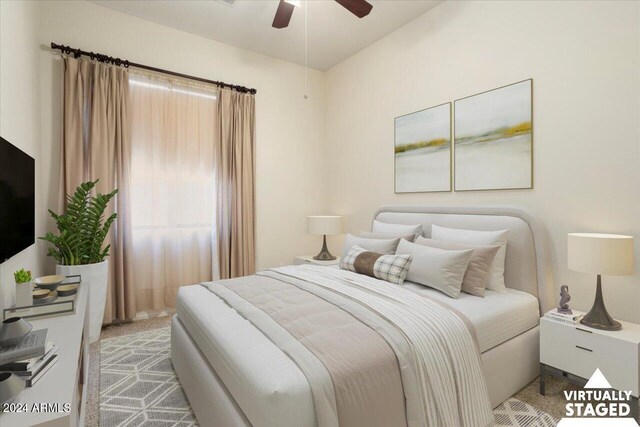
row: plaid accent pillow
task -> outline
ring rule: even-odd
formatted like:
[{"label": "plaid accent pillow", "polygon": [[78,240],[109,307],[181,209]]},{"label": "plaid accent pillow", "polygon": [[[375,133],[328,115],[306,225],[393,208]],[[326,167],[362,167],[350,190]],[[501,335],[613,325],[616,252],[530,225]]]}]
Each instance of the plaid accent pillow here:
[{"label": "plaid accent pillow", "polygon": [[402,284],[406,278],[413,256],[412,254],[398,255],[385,255],[369,251],[355,244],[349,251],[347,255],[340,260],[340,268],[362,274],[382,280],[388,281],[395,284]]}]

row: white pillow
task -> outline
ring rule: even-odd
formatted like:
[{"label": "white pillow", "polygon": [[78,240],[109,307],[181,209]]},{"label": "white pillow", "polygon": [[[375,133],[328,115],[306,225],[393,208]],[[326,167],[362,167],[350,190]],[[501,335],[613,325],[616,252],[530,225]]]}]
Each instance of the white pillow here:
[{"label": "white pillow", "polygon": [[385,239],[379,239],[359,237],[349,234],[347,234],[344,245],[342,255],[343,258],[347,256],[350,250],[353,246],[357,245],[366,250],[369,251],[387,255],[393,255],[401,238]]},{"label": "white pillow", "polygon": [[416,235],[412,233],[407,234],[403,233],[379,232],[373,232],[361,231],[357,237],[371,238],[380,239],[389,239],[398,238],[402,239],[403,238],[413,243],[416,238]]},{"label": "white pillow", "polygon": [[506,287],[504,280],[505,261],[507,241],[509,230],[489,231],[484,231],[457,229],[443,227],[433,224],[431,234],[432,239],[480,245],[498,245],[500,247],[493,261],[487,284],[486,289],[497,291],[504,291]]},{"label": "white pillow", "polygon": [[418,235],[422,235],[423,229],[422,224],[412,225],[396,224],[386,223],[374,220],[372,228],[372,232],[377,233],[392,233],[406,235],[411,234]]},{"label": "white pillow", "polygon": [[448,250],[430,247],[412,243],[402,238],[396,251],[396,255],[412,254],[413,258],[406,277],[406,280],[424,285],[439,290],[449,296],[457,299],[461,291],[463,279],[468,265],[473,253],[473,249],[465,250]]}]

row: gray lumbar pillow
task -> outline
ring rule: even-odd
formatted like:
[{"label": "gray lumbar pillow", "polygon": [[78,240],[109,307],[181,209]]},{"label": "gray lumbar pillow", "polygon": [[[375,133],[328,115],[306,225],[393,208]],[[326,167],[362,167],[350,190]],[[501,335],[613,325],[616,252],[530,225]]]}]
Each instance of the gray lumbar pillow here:
[{"label": "gray lumbar pillow", "polygon": [[473,250],[471,258],[462,282],[462,291],[477,296],[484,297],[486,284],[488,281],[493,261],[501,246],[475,245],[430,239],[419,236],[415,243],[421,245],[448,250]]},{"label": "gray lumbar pillow", "polygon": [[413,234],[417,236],[422,235],[423,231],[422,224],[412,225],[398,224],[386,223],[374,220],[372,228],[372,232],[379,233],[395,233],[405,235]]},{"label": "gray lumbar pillow", "polygon": [[438,290],[453,298],[458,298],[461,291],[463,278],[467,269],[473,250],[447,250],[415,244],[403,239],[400,242],[396,251],[396,255],[407,254],[413,254],[413,259],[410,265],[406,280],[424,285]]},{"label": "gray lumbar pillow", "polygon": [[364,249],[381,254],[386,254],[390,255],[394,254],[400,240],[400,238],[382,239],[359,237],[349,234],[346,235],[342,256],[342,257],[346,257],[353,246],[357,245]]}]

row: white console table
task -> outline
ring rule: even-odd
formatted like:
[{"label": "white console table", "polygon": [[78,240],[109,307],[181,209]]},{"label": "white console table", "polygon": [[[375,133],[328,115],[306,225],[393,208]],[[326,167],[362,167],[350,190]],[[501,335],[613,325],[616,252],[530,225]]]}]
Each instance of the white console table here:
[{"label": "white console table", "polygon": [[59,408],[63,409],[65,404],[70,404],[70,411],[66,412],[0,412],[0,426],[23,427],[31,426],[50,427],[58,427],[83,426],[86,402],[89,366],[89,331],[88,288],[80,283],[76,303],[76,309],[74,313],[36,319],[28,319],[35,329],[48,328],[48,340],[58,345],[58,361],[33,387],[24,389],[13,403],[26,403],[30,409],[35,404],[58,404]]}]

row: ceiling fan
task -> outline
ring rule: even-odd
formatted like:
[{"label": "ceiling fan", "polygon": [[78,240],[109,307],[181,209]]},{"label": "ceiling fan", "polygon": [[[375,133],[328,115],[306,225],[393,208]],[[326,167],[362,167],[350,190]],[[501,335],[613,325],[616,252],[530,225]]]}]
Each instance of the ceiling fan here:
[{"label": "ceiling fan", "polygon": [[[301,2],[300,0],[280,0],[272,25],[275,28],[286,28],[289,24],[293,12],[295,8],[300,6]],[[359,18],[363,18],[369,14],[373,6],[365,0],[334,0]]]}]

